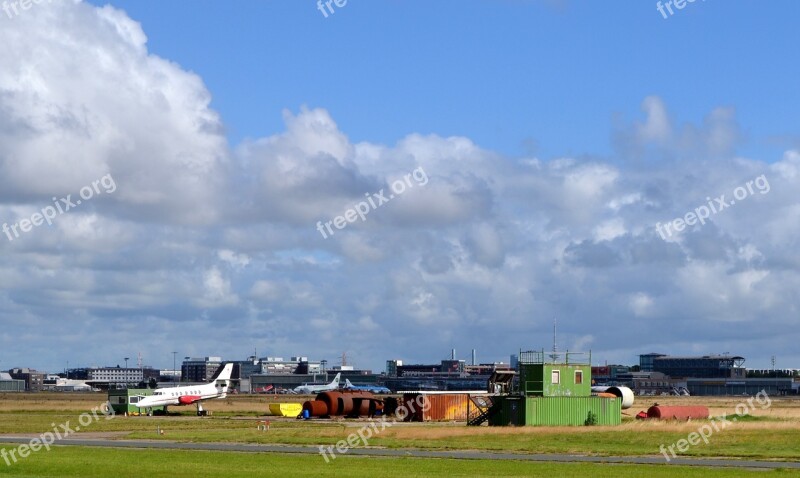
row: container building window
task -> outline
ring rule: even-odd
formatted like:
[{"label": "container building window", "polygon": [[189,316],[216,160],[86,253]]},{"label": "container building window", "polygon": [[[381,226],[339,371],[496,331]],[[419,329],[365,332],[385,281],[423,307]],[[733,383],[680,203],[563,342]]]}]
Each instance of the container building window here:
[{"label": "container building window", "polygon": [[551,373],[551,383],[554,384],[560,384],[560,371],[558,370],[553,370]]},{"label": "container building window", "polygon": [[583,372],[580,370],[576,370],[575,373],[575,384],[582,384],[583,382]]}]

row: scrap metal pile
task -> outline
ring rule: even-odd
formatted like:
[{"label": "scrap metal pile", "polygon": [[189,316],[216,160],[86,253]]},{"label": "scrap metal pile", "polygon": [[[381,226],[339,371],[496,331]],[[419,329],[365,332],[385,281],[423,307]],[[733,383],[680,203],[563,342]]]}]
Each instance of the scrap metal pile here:
[{"label": "scrap metal pile", "polygon": [[341,416],[350,418],[365,417],[373,417],[377,414],[384,414],[384,400],[375,397],[374,393],[361,391],[344,391],[327,391],[319,393],[314,400],[304,402],[302,416],[306,418],[313,417],[320,417]]}]

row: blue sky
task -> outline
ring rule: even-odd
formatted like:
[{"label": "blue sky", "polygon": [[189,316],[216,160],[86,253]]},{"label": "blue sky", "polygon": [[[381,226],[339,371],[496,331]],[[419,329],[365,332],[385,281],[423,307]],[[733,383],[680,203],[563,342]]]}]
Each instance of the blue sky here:
[{"label": "blue sky", "polygon": [[[167,2],[148,1],[77,2],[54,0],[15,14],[0,15],[0,243],[0,368],[22,365],[57,371],[66,364],[109,365],[141,352],[149,365],[171,367],[172,357],[217,355],[240,360],[257,348],[259,355],[313,357],[335,363],[345,350],[356,365],[381,371],[387,358],[429,363],[476,348],[480,362],[500,361],[522,348],[551,347],[552,320],[558,317],[560,349],[591,349],[596,363],[635,363],[639,353],[703,354],[729,352],[747,357],[749,367],[767,367],[773,354],[779,367],[800,367],[797,324],[800,307],[800,137],[796,19],[800,10],[798,2],[696,1],[664,19],[653,2],[535,1],[349,1],[326,19],[313,1]],[[46,225],[15,232],[56,199],[73,195],[100,178],[113,178],[115,185]],[[412,173],[426,181],[408,182],[407,191],[329,234],[320,234],[321,227]],[[750,181],[752,191],[706,221],[681,227],[702,206],[724,194],[729,199]],[[665,223],[676,233],[661,234]]]},{"label": "blue sky", "polygon": [[785,144],[771,144],[772,136],[789,135],[798,126],[794,107],[800,98],[800,92],[788,79],[800,76],[800,64],[791,59],[800,5],[790,0],[764,2],[711,0],[687,5],[666,20],[656,9],[656,2],[527,1],[523,0],[351,1],[325,19],[313,1],[238,2],[234,5],[201,0],[188,7],[181,2],[112,1],[144,25],[151,51],[201,75],[213,95],[212,106],[224,116],[231,141],[258,137],[281,129],[280,109],[305,105],[329,109],[353,141],[371,140],[391,144],[411,132],[467,136],[483,147],[518,156],[533,152],[547,158],[568,154],[612,156],[611,131],[615,117],[638,118],[641,99],[651,94],[663,97],[677,120],[699,122],[708,110],[721,105],[735,106],[750,140],[743,151],[772,160]]}]

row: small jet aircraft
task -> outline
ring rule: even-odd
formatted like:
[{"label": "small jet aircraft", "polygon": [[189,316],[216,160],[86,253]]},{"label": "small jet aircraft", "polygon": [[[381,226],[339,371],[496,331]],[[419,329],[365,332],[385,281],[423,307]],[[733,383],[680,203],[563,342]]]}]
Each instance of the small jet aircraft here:
[{"label": "small jet aircraft", "polygon": [[365,391],[371,392],[375,394],[388,394],[392,392],[387,387],[375,385],[355,385],[350,382],[347,378],[344,389],[348,390]]},{"label": "small jet aircraft", "polygon": [[340,379],[341,373],[337,373],[332,382],[328,384],[317,385],[309,384],[305,384],[297,387],[292,391],[298,394],[313,394],[326,391],[330,391],[339,389]]},{"label": "small jet aircraft", "polygon": [[233,368],[233,363],[227,363],[218,369],[210,382],[202,385],[184,386],[158,389],[152,395],[140,397],[135,405],[141,410],[152,409],[153,407],[191,405],[196,403],[198,414],[202,414],[203,410],[200,402],[204,400],[221,398],[225,398],[231,384],[230,380]]}]

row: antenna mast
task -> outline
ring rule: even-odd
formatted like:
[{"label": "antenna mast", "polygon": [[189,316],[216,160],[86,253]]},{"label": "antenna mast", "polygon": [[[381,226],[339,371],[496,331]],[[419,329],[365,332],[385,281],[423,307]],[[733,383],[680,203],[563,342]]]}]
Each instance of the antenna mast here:
[{"label": "antenna mast", "polygon": [[553,329],[553,348],[551,357],[554,362],[558,361],[557,342],[557,320],[558,319],[554,318]]}]

